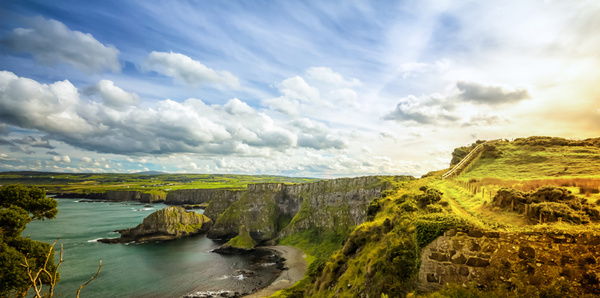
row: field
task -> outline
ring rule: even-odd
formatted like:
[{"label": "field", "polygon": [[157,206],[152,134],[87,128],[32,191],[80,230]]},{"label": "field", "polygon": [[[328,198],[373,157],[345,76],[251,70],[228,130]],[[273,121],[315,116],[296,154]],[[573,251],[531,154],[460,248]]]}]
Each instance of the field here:
[{"label": "field", "polygon": [[272,183],[276,182],[287,183],[302,183],[319,180],[311,178],[301,178],[278,176],[258,175],[260,176],[219,174],[159,174],[155,175],[135,174],[85,174],[63,173],[23,172],[5,172],[0,174],[0,185],[19,183],[24,185],[44,188],[51,193],[93,193],[104,192],[108,190],[126,190],[147,192],[166,191],[181,189],[196,189],[219,188],[244,189],[249,183]]},{"label": "field", "polygon": [[489,205],[499,189],[504,188],[511,188],[524,192],[531,192],[546,186],[561,187],[593,204],[600,202],[600,148],[597,144],[589,145],[579,145],[564,139],[565,143],[561,145],[552,144],[553,138],[542,139],[543,143],[533,137],[519,141],[511,142],[503,141],[495,144],[496,150],[500,151],[500,156],[488,157],[484,154],[469,165],[465,171],[455,178],[437,181],[431,184],[444,192],[445,196],[456,211],[471,215],[479,220],[488,222],[505,223],[516,226],[525,226],[529,224],[523,217],[515,213],[495,210]]}]

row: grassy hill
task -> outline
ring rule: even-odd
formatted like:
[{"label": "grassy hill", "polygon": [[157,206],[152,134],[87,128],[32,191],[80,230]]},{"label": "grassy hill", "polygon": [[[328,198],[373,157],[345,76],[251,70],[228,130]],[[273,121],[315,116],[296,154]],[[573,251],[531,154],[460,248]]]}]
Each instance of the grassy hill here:
[{"label": "grassy hill", "polygon": [[180,189],[196,189],[219,188],[244,189],[249,183],[269,183],[273,182],[292,183],[301,183],[319,180],[312,178],[303,178],[263,175],[203,174],[162,174],[154,173],[150,174],[138,173],[130,174],[118,173],[114,174],[72,173],[30,172],[0,172],[0,185],[5,185],[15,183],[45,188],[48,192],[83,193],[89,193],[104,192],[108,190],[124,190],[148,192],[165,191]]},{"label": "grassy hill", "polygon": [[[424,294],[416,292],[422,251],[427,245],[450,229],[477,230],[523,235],[528,233],[573,234],[597,234],[600,230],[600,194],[600,139],[577,141],[546,137],[531,137],[510,142],[502,141],[487,149],[460,175],[451,179],[441,179],[444,170],[430,173],[421,179],[391,182],[392,187],[380,199],[374,199],[369,208],[371,215],[370,220],[356,227],[328,259],[313,262],[305,279],[291,288],[277,293],[274,297],[467,297],[584,297],[580,287],[563,279],[552,279],[531,273],[539,264],[521,263],[517,266],[489,276],[490,284],[451,284],[434,293]],[[527,207],[528,213],[519,212],[517,207],[500,203],[498,198],[504,195],[516,195]],[[498,280],[499,273],[511,275],[504,281]],[[595,276],[590,283],[599,282]],[[310,250],[316,248],[305,245]],[[538,213],[542,215],[537,222]]]}]

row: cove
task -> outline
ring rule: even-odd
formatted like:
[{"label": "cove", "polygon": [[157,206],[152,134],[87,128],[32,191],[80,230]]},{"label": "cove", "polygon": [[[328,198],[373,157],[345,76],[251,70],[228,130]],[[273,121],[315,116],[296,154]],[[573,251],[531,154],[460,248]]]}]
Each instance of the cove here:
[{"label": "cove", "polygon": [[[87,281],[97,271],[99,259],[104,263],[99,276],[81,291],[81,297],[180,297],[188,293],[206,291],[232,291],[247,292],[267,285],[276,278],[278,273],[275,263],[270,263],[264,253],[244,256],[234,255],[222,255],[210,252],[220,245],[202,235],[155,243],[133,244],[111,244],[97,243],[95,239],[118,237],[114,230],[135,227],[148,215],[156,210],[167,207],[163,204],[154,204],[150,207],[134,202],[80,202],[75,199],[57,199],[59,212],[56,218],[51,220],[36,220],[28,224],[23,236],[29,235],[32,239],[52,243],[60,236],[56,249],[56,263],[58,263],[58,252],[61,242],[64,247],[64,261],[59,269],[61,280],[55,288],[55,296],[72,297],[79,286]],[[239,273],[249,270],[257,274],[252,277],[246,277]]]}]

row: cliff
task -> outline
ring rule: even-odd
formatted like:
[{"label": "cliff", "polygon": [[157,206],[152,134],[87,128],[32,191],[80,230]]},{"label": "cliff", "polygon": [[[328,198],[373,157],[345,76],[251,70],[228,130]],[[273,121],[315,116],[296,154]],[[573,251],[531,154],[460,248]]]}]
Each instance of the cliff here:
[{"label": "cliff", "polygon": [[110,243],[121,243],[134,241],[138,242],[142,242],[158,240],[169,240],[181,237],[202,233],[208,231],[212,225],[212,221],[204,215],[193,212],[186,212],[184,208],[172,206],[156,211],[145,218],[142,223],[135,227],[118,231],[121,235],[121,238],[111,239],[100,239],[99,242]]},{"label": "cliff", "polygon": [[382,191],[379,177],[370,176],[357,178],[345,178],[304,184],[288,185],[278,183],[250,184],[239,200],[231,205],[216,221],[214,226],[206,236],[210,239],[229,239],[237,236],[241,225],[245,225],[249,230],[250,236],[259,243],[289,235],[298,231],[314,227],[334,230],[346,234],[350,228],[363,222],[366,217],[367,206],[372,199],[380,196]]},{"label": "cliff", "polygon": [[208,203],[208,206],[203,213],[214,221],[231,205],[240,199],[243,193],[243,190],[220,189],[185,189],[183,190],[176,190],[169,192],[166,196],[165,204],[176,205],[192,204],[194,205]]},{"label": "cliff", "polygon": [[163,202],[166,197],[166,193],[161,191],[154,192],[148,193],[137,191],[121,191],[109,190],[103,193],[90,193],[86,194],[74,193],[64,193],[56,194],[55,198],[81,198],[97,200],[112,201],[138,201],[146,203]]}]

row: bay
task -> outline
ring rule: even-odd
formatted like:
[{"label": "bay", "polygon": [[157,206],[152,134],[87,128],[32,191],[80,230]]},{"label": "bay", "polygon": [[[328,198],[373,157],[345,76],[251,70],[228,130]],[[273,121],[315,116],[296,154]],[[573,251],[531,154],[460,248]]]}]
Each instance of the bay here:
[{"label": "bay", "polygon": [[[60,244],[64,247],[64,261],[59,270],[61,280],[55,288],[55,297],[74,297],[78,287],[95,274],[101,259],[103,264],[100,275],[82,290],[81,297],[180,297],[188,293],[200,291],[244,291],[266,285],[276,277],[276,270],[266,262],[257,267],[256,260],[257,256],[222,255],[209,252],[220,245],[202,235],[182,238],[166,242],[135,244],[108,244],[95,242],[100,238],[112,238],[120,236],[114,230],[136,227],[150,213],[167,206],[163,204],[153,204],[149,208],[134,202],[80,202],[75,199],[57,199],[59,212],[56,218],[51,220],[37,220],[28,224],[23,236],[29,235],[32,239],[52,243],[60,236],[57,246],[57,263]],[[253,270],[260,278],[243,278],[238,269]]]}]

